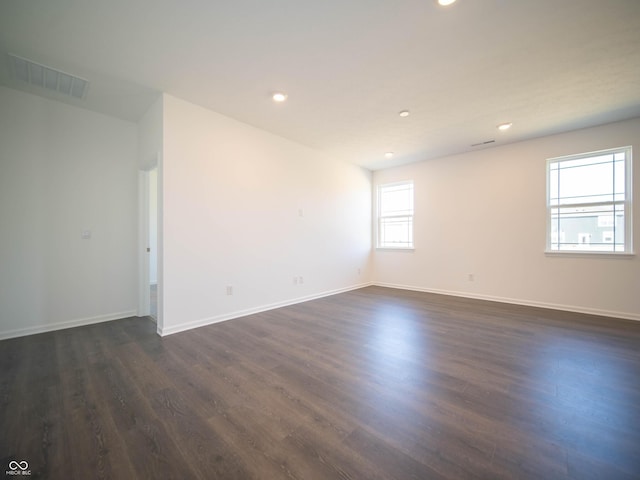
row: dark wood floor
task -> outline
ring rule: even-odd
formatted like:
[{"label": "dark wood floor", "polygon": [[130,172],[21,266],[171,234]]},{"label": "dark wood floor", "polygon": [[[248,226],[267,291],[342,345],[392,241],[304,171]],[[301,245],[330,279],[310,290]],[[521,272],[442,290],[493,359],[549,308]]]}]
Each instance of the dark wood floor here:
[{"label": "dark wood floor", "polygon": [[0,342],[0,470],[8,470],[10,461],[28,462],[32,478],[71,479],[457,479],[640,479],[640,322],[629,321],[373,287],[338,295],[161,338],[155,335],[155,324],[147,319],[129,319]]}]

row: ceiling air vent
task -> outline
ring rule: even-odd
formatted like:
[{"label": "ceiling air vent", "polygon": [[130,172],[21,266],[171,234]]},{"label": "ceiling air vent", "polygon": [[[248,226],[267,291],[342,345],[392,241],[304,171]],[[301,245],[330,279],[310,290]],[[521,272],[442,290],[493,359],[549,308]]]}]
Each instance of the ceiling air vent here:
[{"label": "ceiling air vent", "polygon": [[495,142],[495,140],[488,140],[486,141],[473,144],[471,144],[471,147],[475,147],[485,145],[487,145]]},{"label": "ceiling air vent", "polygon": [[16,79],[26,83],[50,90],[79,99],[83,99],[85,95],[88,85],[88,81],[79,77],[34,62],[15,55],[9,54]]}]

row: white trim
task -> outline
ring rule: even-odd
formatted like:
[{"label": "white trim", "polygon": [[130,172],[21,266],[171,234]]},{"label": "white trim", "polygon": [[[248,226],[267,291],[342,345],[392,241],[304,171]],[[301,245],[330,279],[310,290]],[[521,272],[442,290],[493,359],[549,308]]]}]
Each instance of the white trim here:
[{"label": "white trim", "polygon": [[157,152],[157,197],[157,230],[157,293],[156,302],[157,300],[156,323],[158,328],[162,328],[164,320],[164,267],[164,257],[163,253],[164,249],[164,222],[163,215],[164,193],[163,180],[164,176],[163,157],[163,150]]},{"label": "white trim", "polygon": [[121,312],[78,319],[59,322],[50,324],[35,326],[19,329],[0,332],[0,340],[2,340],[19,337],[43,333],[71,328],[83,326],[110,321],[133,317],[137,317],[135,310]]},{"label": "white trim", "polygon": [[543,254],[553,257],[557,256],[578,257],[591,258],[600,256],[603,257],[608,257],[631,258],[635,257],[635,252],[618,252],[596,251],[572,250],[553,250],[549,251],[545,250]]},{"label": "white trim", "polygon": [[138,316],[148,316],[150,313],[150,293],[149,270],[149,255],[146,249],[149,243],[149,175],[150,169],[139,170],[138,176],[139,194],[138,204],[139,208],[138,223]]},{"label": "white trim", "polygon": [[[160,154],[159,151],[153,164],[138,171],[138,274],[138,316],[149,316],[151,311],[150,300],[150,256],[146,248],[150,246],[150,233],[149,229],[150,217],[150,174],[154,169],[159,173],[156,180],[159,185],[160,163]],[[158,209],[157,213],[160,217],[160,193],[158,188]],[[159,238],[160,234],[159,219],[158,220],[158,244],[155,248],[159,248]],[[157,262],[160,263],[159,250],[156,254]],[[159,272],[155,283],[159,285]],[[160,267],[156,265],[158,272]],[[159,311],[159,307],[155,310]]]},{"label": "white trim", "polygon": [[157,332],[160,336],[165,336],[193,329],[250,315],[288,306],[338,294],[362,288],[373,285],[370,281],[365,283],[359,284],[306,296],[256,307],[244,310],[227,313],[213,317],[196,320],[175,325],[168,328],[162,328],[159,324]]},{"label": "white trim", "polygon": [[372,282],[372,285],[376,286],[406,290],[445,295],[503,303],[543,308],[609,317],[631,320],[640,321],[640,314],[636,313],[605,310],[593,308],[570,305],[542,302],[504,297],[499,297],[490,295],[474,294],[466,292],[444,290],[397,284],[384,283],[380,282]]},{"label": "white trim", "polygon": [[627,145],[620,147],[613,147],[594,151],[576,154],[569,154],[551,158],[548,159],[548,161],[559,161],[576,160],[593,157],[610,153],[613,151],[617,151],[627,149],[631,149],[633,145]]}]

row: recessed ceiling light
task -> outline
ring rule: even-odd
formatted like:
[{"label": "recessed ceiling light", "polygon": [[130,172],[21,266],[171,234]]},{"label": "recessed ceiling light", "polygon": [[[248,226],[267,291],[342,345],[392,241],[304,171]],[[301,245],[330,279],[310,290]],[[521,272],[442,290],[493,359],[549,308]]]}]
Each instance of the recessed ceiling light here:
[{"label": "recessed ceiling light", "polygon": [[277,92],[273,94],[273,100],[277,102],[283,102],[287,99],[288,95],[284,93],[280,92]]},{"label": "recessed ceiling light", "polygon": [[512,123],[510,122],[506,122],[508,123],[503,123],[498,125],[497,128],[502,131],[505,131],[512,127]]},{"label": "recessed ceiling light", "polygon": [[394,154],[393,152],[387,152],[383,155],[387,158],[392,158]]},{"label": "recessed ceiling light", "polygon": [[406,117],[410,115],[410,112],[407,110],[402,110],[404,111],[400,111],[399,114],[400,117]]},{"label": "recessed ceiling light", "polygon": [[438,0],[438,3],[442,6],[448,6],[454,3],[457,0]]}]

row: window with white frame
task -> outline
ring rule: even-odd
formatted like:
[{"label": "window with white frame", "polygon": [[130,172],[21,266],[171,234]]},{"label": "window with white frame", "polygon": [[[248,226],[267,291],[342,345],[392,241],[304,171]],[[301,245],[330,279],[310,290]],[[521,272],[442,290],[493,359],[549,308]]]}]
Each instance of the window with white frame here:
[{"label": "window with white frame", "polygon": [[380,185],[377,188],[377,248],[399,248],[409,249],[413,248],[413,216],[414,212],[413,181],[407,181],[390,184]]},{"label": "window with white frame", "polygon": [[631,236],[631,146],[609,150],[550,159],[547,162],[547,252],[610,253],[632,253]]}]

